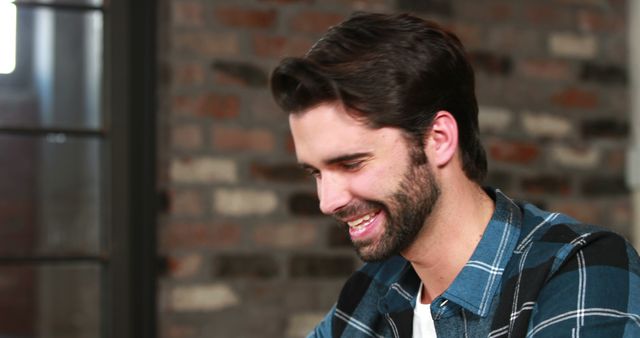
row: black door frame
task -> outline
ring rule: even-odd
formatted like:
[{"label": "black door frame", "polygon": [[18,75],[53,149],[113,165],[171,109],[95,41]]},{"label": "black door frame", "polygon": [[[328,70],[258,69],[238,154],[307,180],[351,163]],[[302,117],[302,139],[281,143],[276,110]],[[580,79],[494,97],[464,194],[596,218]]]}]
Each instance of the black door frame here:
[{"label": "black door frame", "polygon": [[107,337],[120,338],[156,338],[156,282],[157,278],[156,253],[156,221],[157,205],[156,180],[156,72],[157,65],[156,36],[157,3],[153,0],[111,0],[107,10],[106,31],[106,81],[108,88],[106,101],[112,117],[109,127],[112,132],[112,175],[115,179],[111,187],[113,212],[111,242],[113,256],[109,280],[111,317],[107,322]]}]

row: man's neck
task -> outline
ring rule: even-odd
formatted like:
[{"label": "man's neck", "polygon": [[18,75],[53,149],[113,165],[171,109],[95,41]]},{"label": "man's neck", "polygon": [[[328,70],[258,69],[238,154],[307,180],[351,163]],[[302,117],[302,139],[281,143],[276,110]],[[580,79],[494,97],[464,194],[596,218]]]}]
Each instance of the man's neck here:
[{"label": "man's neck", "polygon": [[429,217],[414,243],[401,254],[410,261],[423,283],[422,302],[429,303],[446,290],[469,260],[477,246],[494,211],[494,202],[479,185],[464,179],[454,186],[448,185],[441,195],[435,210]]}]

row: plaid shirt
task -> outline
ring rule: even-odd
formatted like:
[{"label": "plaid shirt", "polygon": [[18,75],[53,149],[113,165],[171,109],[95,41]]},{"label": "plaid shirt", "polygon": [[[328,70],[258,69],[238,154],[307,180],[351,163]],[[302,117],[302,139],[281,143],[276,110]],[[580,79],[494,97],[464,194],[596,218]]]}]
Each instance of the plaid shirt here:
[{"label": "plaid shirt", "polygon": [[[562,214],[545,212],[528,203],[516,203],[497,190],[488,191],[495,201],[495,212],[472,256],[446,291],[432,301],[431,310],[438,337],[640,337],[640,259],[634,249],[621,237],[607,230],[582,224]],[[413,310],[420,281],[411,265],[399,255],[385,261],[366,264],[347,281],[337,303],[322,322],[310,333],[309,337],[412,337]]]}]

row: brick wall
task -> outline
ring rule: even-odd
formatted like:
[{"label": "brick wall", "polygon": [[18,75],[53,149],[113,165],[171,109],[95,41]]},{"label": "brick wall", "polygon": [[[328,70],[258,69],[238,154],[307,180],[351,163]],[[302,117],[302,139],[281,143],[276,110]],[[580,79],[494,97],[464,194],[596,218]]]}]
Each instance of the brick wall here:
[{"label": "brick wall", "polygon": [[267,89],[268,74],[282,56],[302,54],[325,29],[355,10],[410,11],[438,21],[455,31],[467,46],[476,68],[482,132],[490,160],[490,183],[518,198],[527,198],[547,208],[566,212],[588,222],[603,224],[628,235],[630,207],[623,177],[625,146],[628,135],[627,61],[625,0],[498,1],[308,0],[239,0],[233,1],[163,0],[160,15],[160,186],[167,191],[170,200],[159,225],[160,255],[166,259],[166,270],[159,282],[159,336],[169,338],[240,337],[299,337],[330,308],[345,277],[360,264],[340,228],[319,213],[313,183],[297,170],[286,118],[272,102]]}]

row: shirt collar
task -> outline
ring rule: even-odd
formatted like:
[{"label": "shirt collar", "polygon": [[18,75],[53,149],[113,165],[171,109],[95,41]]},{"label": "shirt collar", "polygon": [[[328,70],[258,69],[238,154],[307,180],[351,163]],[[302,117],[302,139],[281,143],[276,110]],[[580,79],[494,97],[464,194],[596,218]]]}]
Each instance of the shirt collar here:
[{"label": "shirt collar", "polygon": [[400,256],[394,256],[384,264],[398,271],[389,279],[389,282],[386,293],[380,300],[378,304],[378,310],[383,313],[397,312],[413,308],[420,283],[420,279],[410,263]]},{"label": "shirt collar", "polygon": [[[499,190],[485,189],[495,202],[495,210],[479,243],[471,257],[449,287],[443,294],[442,298],[449,300],[475,314],[483,317],[488,315],[495,294],[501,284],[504,270],[516,246],[520,233],[522,218],[519,207],[510,199]],[[381,312],[393,312],[413,308],[420,284],[420,280],[409,262],[399,256],[395,256],[386,265],[393,265],[397,272],[393,277],[389,278],[390,282],[387,292],[378,305]]]},{"label": "shirt collar", "polygon": [[472,312],[480,316],[487,316],[496,292],[501,284],[504,270],[511,257],[519,237],[522,219],[519,207],[510,199],[499,190],[493,190],[487,189],[487,193],[495,200],[495,210],[489,223],[479,243],[470,259],[442,296]]}]

